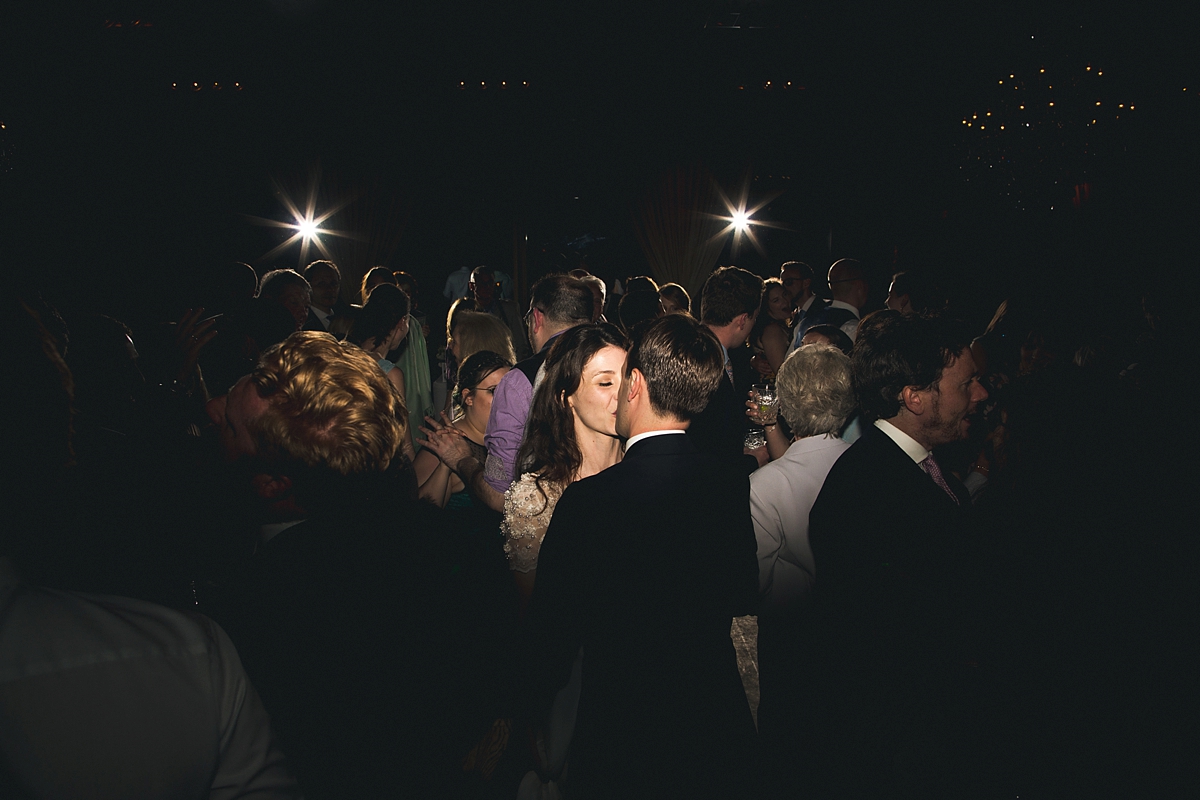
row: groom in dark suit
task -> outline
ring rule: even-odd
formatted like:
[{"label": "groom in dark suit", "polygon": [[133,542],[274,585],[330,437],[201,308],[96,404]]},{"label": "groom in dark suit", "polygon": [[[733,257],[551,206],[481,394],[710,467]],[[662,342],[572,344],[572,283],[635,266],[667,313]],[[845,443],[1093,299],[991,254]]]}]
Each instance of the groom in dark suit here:
[{"label": "groom in dark suit", "polygon": [[965,438],[976,406],[986,398],[965,336],[942,320],[896,315],[864,328],[852,352],[854,386],[863,418],[874,423],[832,468],[812,509],[809,528],[816,569],[815,608],[817,641],[813,643],[812,716],[800,723],[812,740],[800,750],[814,759],[804,787],[848,797],[972,796],[988,778],[980,766],[975,738],[982,730],[973,699],[979,690],[981,657],[974,637],[972,536],[964,523],[969,500],[963,487],[933,459],[933,449]]},{"label": "groom in dark suit", "polygon": [[539,657],[536,690],[546,701],[566,682],[576,653],[583,648],[581,694],[568,768],[571,797],[755,797],[755,732],[730,639],[731,618],[754,611],[757,593],[755,541],[749,510],[747,477],[736,463],[698,452],[685,431],[725,375],[721,345],[711,333],[690,317],[671,314],[652,323],[634,344],[627,358],[617,408],[617,431],[629,440],[623,462],[569,486],[559,501],[541,549],[530,613]]}]

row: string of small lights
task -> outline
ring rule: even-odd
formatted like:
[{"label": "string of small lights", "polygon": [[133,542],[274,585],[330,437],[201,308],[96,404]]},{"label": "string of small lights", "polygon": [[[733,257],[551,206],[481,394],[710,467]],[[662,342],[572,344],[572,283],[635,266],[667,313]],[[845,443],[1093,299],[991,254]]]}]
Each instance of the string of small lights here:
[{"label": "string of small lights", "polygon": [[244,87],[240,82],[225,83],[215,82],[210,83],[206,82],[172,82],[170,86],[172,91],[188,91],[197,92],[206,90],[213,91],[220,91],[227,89],[234,91],[242,91]]},{"label": "string of small lights", "polygon": [[958,169],[964,181],[985,192],[995,192],[1002,201],[1019,210],[1054,210],[1070,203],[1078,207],[1088,200],[1105,158],[1113,150],[1118,126],[1137,111],[1131,99],[1114,95],[1117,90],[1100,67],[1087,63],[1073,68],[1049,68],[1042,66],[1026,75],[1013,71],[997,79],[989,103],[960,119],[962,157]]},{"label": "string of small lights", "polygon": [[529,81],[524,80],[511,82],[503,80],[499,81],[458,81],[458,88],[461,90],[478,90],[520,88],[529,88]]}]

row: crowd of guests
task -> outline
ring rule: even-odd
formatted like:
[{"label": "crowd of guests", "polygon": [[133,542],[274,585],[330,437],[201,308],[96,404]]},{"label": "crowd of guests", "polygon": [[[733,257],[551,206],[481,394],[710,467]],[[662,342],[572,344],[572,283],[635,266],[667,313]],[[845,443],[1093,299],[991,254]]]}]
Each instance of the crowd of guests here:
[{"label": "crowd of guests", "polygon": [[[258,275],[244,263],[215,274],[205,301],[143,343],[120,321],[94,313],[63,316],[33,295],[11,302],[19,475],[4,488],[12,516],[0,557],[0,795],[7,797],[465,797],[472,798],[1157,796],[1187,757],[1187,738],[1165,733],[1193,725],[1186,545],[1174,534],[1172,471],[1155,452],[1179,396],[1165,376],[1174,344],[1161,317],[1117,337],[1073,324],[1060,306],[1009,297],[986,328],[971,331],[923,275],[894,274],[881,308],[869,309],[871,272],[850,258],[821,273],[793,260],[768,280],[735,266],[715,269],[695,301],[682,286],[631,277],[617,295],[587,271],[545,275],[532,286],[524,313],[495,269],[462,269],[447,280],[446,348],[434,349],[413,276],[377,267],[366,272],[353,304],[332,261]],[[729,633],[733,618],[757,615],[759,703],[751,709]],[[767,383],[779,399],[768,409],[753,387]]]}]

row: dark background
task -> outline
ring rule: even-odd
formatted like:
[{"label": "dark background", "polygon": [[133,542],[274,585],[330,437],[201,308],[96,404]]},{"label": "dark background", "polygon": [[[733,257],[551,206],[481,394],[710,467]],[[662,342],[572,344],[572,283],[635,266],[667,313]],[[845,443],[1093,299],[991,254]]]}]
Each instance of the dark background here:
[{"label": "dark background", "polygon": [[[377,262],[418,276],[427,307],[438,297],[446,274],[464,264],[488,263],[513,273],[515,248],[528,236],[526,275],[587,262],[606,278],[647,272],[634,230],[640,201],[677,168],[704,168],[733,196],[745,188],[751,205],[775,197],[758,215],[787,229],[758,229],[763,252],[747,245],[720,258],[769,276],[783,260],[799,258],[822,270],[836,257],[860,257],[874,272],[880,302],[890,272],[907,267],[937,274],[966,312],[984,319],[1012,287],[1035,285],[1069,303],[1152,290],[1184,306],[1196,272],[1197,85],[1189,19],[1181,12],[1066,3],[1049,12],[1032,3],[925,5],[783,2],[434,4],[317,0],[9,3],[0,17],[0,189],[3,259],[10,279],[34,277],[67,304],[94,304],[119,316],[176,313],[214,263],[239,259],[265,269],[300,265],[299,244],[264,260],[287,232],[251,223],[248,216],[288,221],[276,184],[300,203],[319,169],[318,210],[350,201],[326,226],[358,233],[359,241],[329,241],[349,283]],[[1008,74],[1021,81],[1034,126],[1015,136]],[[963,120],[989,109],[1010,119],[1007,138],[966,127]],[[1037,84],[1043,68],[1061,82],[1052,90]],[[1107,115],[1089,127],[1093,96]],[[602,240],[587,247],[568,245],[584,236]],[[1116,103],[1137,105],[1119,116]]]}]

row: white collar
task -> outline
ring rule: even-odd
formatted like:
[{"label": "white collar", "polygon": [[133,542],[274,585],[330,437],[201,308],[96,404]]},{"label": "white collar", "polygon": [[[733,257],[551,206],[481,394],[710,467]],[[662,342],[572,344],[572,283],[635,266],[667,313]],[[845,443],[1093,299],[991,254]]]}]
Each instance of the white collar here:
[{"label": "white collar", "polygon": [[909,435],[886,420],[876,420],[874,425],[890,438],[915,462],[919,464],[929,457],[932,453]]},{"label": "white collar", "polygon": [[838,300],[832,300],[830,306],[832,308],[840,308],[853,312],[856,318],[860,317],[859,309],[851,304]]},{"label": "white collar", "polygon": [[635,444],[641,440],[661,435],[676,434],[683,434],[687,431],[676,429],[669,429],[667,430],[661,430],[649,431],[638,434],[629,438],[626,443],[626,452]]}]

